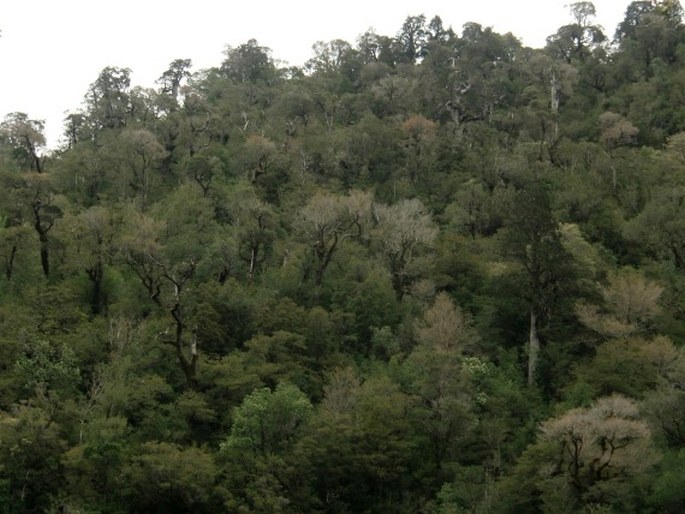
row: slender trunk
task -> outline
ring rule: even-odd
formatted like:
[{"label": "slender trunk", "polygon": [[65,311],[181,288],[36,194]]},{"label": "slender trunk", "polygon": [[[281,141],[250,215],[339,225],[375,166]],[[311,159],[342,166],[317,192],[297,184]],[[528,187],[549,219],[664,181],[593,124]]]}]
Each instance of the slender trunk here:
[{"label": "slender trunk", "polygon": [[5,273],[7,281],[10,281],[12,276],[13,271],[13,267],[15,258],[18,248],[15,244],[11,249],[9,257],[6,258],[5,269]]},{"label": "slender trunk", "polygon": [[675,263],[676,268],[679,270],[684,270],[685,268],[685,263],[682,256],[681,255],[679,250],[675,244],[671,244],[670,247],[672,253],[674,257]]},{"label": "slender trunk", "polygon": [[252,248],[251,251],[250,256],[248,276],[248,284],[250,285],[253,283],[254,275],[256,264],[257,252],[257,248]]},{"label": "slender trunk", "polygon": [[321,265],[319,265],[316,270],[315,275],[315,285],[318,287],[322,285],[324,272],[325,271],[325,267]]},{"label": "slender trunk", "polygon": [[175,336],[173,344],[175,348],[180,366],[184,374],[186,381],[186,387],[193,390],[196,384],[195,379],[197,361],[198,357],[196,341],[194,337],[190,343],[190,359],[184,353],[185,340],[184,336],[185,328],[185,323],[182,317],[180,303],[175,303],[170,312],[175,324]]},{"label": "slender trunk", "polygon": [[[315,284],[317,287],[322,285],[324,273],[331,260],[338,243],[338,233],[333,233],[333,240],[330,247],[326,248],[322,242],[318,248],[316,248],[317,266],[315,277]],[[322,233],[320,241],[324,242],[324,238]]]},{"label": "slender trunk", "polygon": [[42,173],[43,171],[41,159],[36,150],[36,146],[33,143],[28,136],[24,136],[25,142],[26,142],[26,146],[31,156],[32,164],[32,168],[38,173]]},{"label": "slender trunk", "polygon": [[528,385],[532,387],[535,383],[540,347],[540,341],[537,332],[537,314],[534,309],[531,309],[530,314],[530,330],[529,337],[528,360]]},{"label": "slender trunk", "polygon": [[46,226],[42,225],[44,221],[41,217],[41,211],[40,213],[41,206],[40,202],[35,202],[32,207],[34,216],[34,228],[37,232],[40,244],[40,256],[42,268],[45,276],[49,276],[50,269],[49,260],[49,242],[47,234],[51,228],[54,221],[48,221]]},{"label": "slender trunk", "polygon": [[395,292],[395,295],[398,302],[401,302],[404,296],[405,288],[404,278],[401,271],[393,271],[392,276],[392,285]]},{"label": "slender trunk", "polygon": [[37,153],[36,152],[32,147],[31,149],[31,153],[34,164],[34,167],[37,173],[42,173],[43,171],[41,160]]},{"label": "slender trunk", "polygon": [[392,276],[392,285],[398,302],[401,302],[405,293],[406,283],[404,270],[406,265],[404,261],[404,251],[401,256],[390,256],[390,264]]},{"label": "slender trunk", "polygon": [[170,134],[168,139],[165,143],[165,149],[166,153],[165,157],[161,160],[161,171],[164,176],[167,177],[171,176],[171,168],[174,161],[174,153],[176,149],[176,144],[177,134]]},{"label": "slender trunk", "polygon": [[550,106],[552,113],[557,114],[559,110],[560,101],[559,96],[560,88],[558,79],[554,71],[552,71],[550,79]]},{"label": "slender trunk", "polygon": [[93,285],[91,297],[91,310],[93,315],[97,315],[102,312],[104,304],[102,290],[102,284],[104,276],[104,267],[102,262],[99,260],[93,267],[86,270],[87,274]]},{"label": "slender trunk", "polygon": [[218,283],[222,285],[225,284],[225,283],[228,278],[230,274],[230,267],[223,265],[217,277],[217,279]]},{"label": "slender trunk", "polygon": [[40,256],[42,268],[45,276],[49,276],[50,270],[48,241],[47,236],[43,234],[39,234],[40,246]]}]

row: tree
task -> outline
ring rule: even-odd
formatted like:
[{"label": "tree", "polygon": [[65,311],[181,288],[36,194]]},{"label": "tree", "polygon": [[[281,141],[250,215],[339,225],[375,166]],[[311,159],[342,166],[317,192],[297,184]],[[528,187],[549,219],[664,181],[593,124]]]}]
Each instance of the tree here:
[{"label": "tree", "polygon": [[180,103],[179,98],[183,81],[191,76],[190,69],[192,65],[190,59],[176,59],[170,63],[169,67],[161,76],[157,81],[160,86],[160,93],[168,102],[167,108],[169,112],[173,112],[177,110]]},{"label": "tree", "polygon": [[143,206],[147,205],[154,178],[153,172],[165,156],[166,152],[153,133],[145,129],[126,129],[121,132],[119,139],[122,145],[121,154],[129,178],[128,185],[141,199]]},{"label": "tree", "polygon": [[181,447],[173,443],[150,441],[140,446],[122,471],[125,485],[120,493],[126,498],[129,509],[134,513],[177,513],[191,511],[213,511],[217,507],[212,488],[217,472],[213,458],[205,448],[193,447]]},{"label": "tree", "polygon": [[409,171],[409,178],[414,185],[421,179],[425,179],[425,175],[434,165],[435,159],[436,127],[435,123],[422,116],[416,115],[408,118],[402,125],[402,131],[405,137],[404,146],[407,159],[406,165]]},{"label": "tree", "polygon": [[651,440],[651,432],[647,423],[642,420],[635,402],[619,395],[601,398],[591,407],[573,409],[558,417],[542,423],[540,430],[540,441],[551,445],[557,449],[558,461],[543,470],[541,478],[559,476],[564,478],[570,486],[574,496],[586,502],[616,501],[625,479],[639,475],[654,465],[658,456]]},{"label": "tree", "polygon": [[48,413],[38,407],[27,405],[15,405],[10,412],[0,412],[0,454],[3,464],[0,468],[0,481],[3,485],[3,498],[7,507],[11,507],[11,512],[37,512],[49,504],[51,496],[57,494],[63,484],[63,475],[60,457],[66,446],[66,441],[61,437],[59,424],[55,423]]},{"label": "tree", "polygon": [[411,380],[411,391],[421,399],[416,409],[418,433],[420,438],[427,437],[427,451],[436,470],[440,470],[447,459],[455,456],[459,444],[473,428],[472,399],[473,390],[463,364],[466,351],[473,348],[476,335],[465,315],[452,301],[446,293],[439,293],[431,307],[424,312],[415,329],[416,346],[403,364],[404,371]]},{"label": "tree", "polygon": [[[343,241],[352,237],[360,237],[370,217],[372,202],[372,194],[360,191],[353,191],[346,197],[331,194],[317,193],[309,201],[299,212],[300,228],[311,252],[315,286],[322,286],[324,274],[329,265],[336,250]],[[305,276],[309,276],[310,268],[306,268]]]},{"label": "tree", "polygon": [[597,306],[580,303],[576,305],[576,313],[583,324],[589,328],[605,337],[625,338],[647,330],[650,322],[659,312],[658,300],[664,288],[653,282],[648,280],[635,271],[628,268],[615,273],[610,273],[607,286],[600,289],[600,293],[604,301],[604,312],[600,311]]},{"label": "tree", "polygon": [[410,437],[412,420],[408,414],[412,405],[412,398],[405,394],[385,376],[372,376],[362,383],[351,368],[342,368],[331,371],[329,382],[324,388],[324,398],[303,430],[294,452],[298,463],[320,505],[327,505],[332,512],[388,511],[401,498],[403,488],[409,478],[408,468],[413,442]]},{"label": "tree", "polygon": [[399,74],[391,74],[383,76],[372,86],[371,90],[379,105],[379,117],[385,117],[410,112],[414,110],[413,106],[416,99],[413,94],[415,87],[415,83],[410,77]]},{"label": "tree", "polygon": [[375,236],[379,240],[383,253],[387,260],[391,272],[393,288],[398,300],[402,299],[414,277],[425,273],[425,269],[420,269],[421,263],[417,260],[422,249],[431,246],[437,234],[437,229],[433,224],[429,213],[419,199],[401,200],[392,206],[376,205],[374,211],[378,224],[375,231]]},{"label": "tree", "polygon": [[49,235],[57,220],[62,217],[63,213],[54,190],[51,177],[45,174],[35,173],[26,173],[18,177],[10,176],[5,177],[5,186],[12,191],[12,199],[20,217],[33,227],[38,237],[39,242],[41,267],[45,276],[50,276],[50,239]]},{"label": "tree", "polygon": [[665,64],[671,64],[676,61],[678,45],[682,42],[682,34],[681,25],[683,10],[678,0],[641,0],[631,2],[627,7],[623,21],[618,24],[614,40],[618,45],[619,51],[617,55],[617,68],[627,79],[640,79],[651,78],[655,72],[654,64],[659,61]]},{"label": "tree", "polygon": [[4,272],[5,278],[10,281],[14,272],[16,257],[20,249],[25,243],[27,239],[29,230],[19,219],[12,220],[7,216],[0,216],[0,245]]},{"label": "tree", "polygon": [[274,228],[274,213],[270,206],[256,198],[252,198],[237,207],[237,228],[238,232],[239,256],[247,265],[247,278],[248,284],[252,284],[258,270],[270,252],[271,245],[275,237]]},{"label": "tree", "polygon": [[300,426],[307,421],[312,412],[313,408],[308,398],[295,385],[280,383],[273,392],[267,388],[258,389],[249,394],[233,412],[233,422],[230,435],[221,446],[221,450],[225,452],[242,452],[246,451],[263,456],[281,451],[292,442]]},{"label": "tree", "polygon": [[101,129],[113,129],[122,128],[126,125],[129,112],[131,108],[130,89],[131,82],[130,77],[131,70],[127,68],[111,67],[106,67],[100,73],[97,79],[90,86],[85,98],[86,108],[86,116],[92,132],[89,137],[94,138]]},{"label": "tree", "polygon": [[332,77],[336,74],[348,75],[356,71],[355,58],[357,53],[347,41],[336,39],[328,42],[318,41],[313,46],[314,56],[305,63],[305,68],[312,73]]},{"label": "tree", "polygon": [[207,196],[212,181],[218,173],[221,162],[216,158],[208,158],[203,155],[194,155],[187,161],[186,168],[186,175],[200,187],[204,196]]},{"label": "tree", "polygon": [[393,68],[399,59],[397,48],[393,38],[377,34],[373,29],[370,29],[358,37],[357,44],[357,48],[364,63],[383,63]]},{"label": "tree", "polygon": [[[682,355],[667,337],[657,336],[649,340],[638,336],[628,338],[610,340],[599,345],[592,360],[578,365],[575,372],[579,382],[591,388],[597,395],[621,394],[634,398],[653,398],[655,390],[659,390],[663,393],[661,397],[664,401],[670,396],[668,392],[671,387],[677,388],[679,381],[678,374],[682,364]],[[658,409],[657,402],[653,413]]]},{"label": "tree", "polygon": [[551,212],[548,193],[542,184],[531,183],[517,193],[507,222],[503,240],[505,253],[521,266],[524,273],[524,294],[527,301],[529,320],[528,355],[528,383],[532,386],[536,381],[538,362],[541,346],[538,330],[542,318],[550,314],[555,305],[568,289],[570,268],[570,257],[562,245],[558,227]]},{"label": "tree", "polygon": [[12,150],[13,156],[18,165],[19,169],[26,171],[34,171],[38,173],[43,172],[43,157],[40,151],[45,147],[46,141],[44,134],[44,121],[30,119],[27,114],[20,112],[15,112],[6,115],[4,120],[0,125],[0,142],[8,145]]},{"label": "tree", "polygon": [[[653,343],[660,343],[660,352],[648,351],[652,348],[644,348],[644,352],[658,372],[657,387],[645,393],[642,407],[650,420],[656,433],[662,436],[670,448],[682,448],[685,442],[685,353],[681,348],[677,348],[667,338],[657,338]],[[653,359],[656,354],[660,359]]]},{"label": "tree", "polygon": [[254,184],[260,176],[265,175],[270,171],[274,163],[277,149],[275,143],[265,137],[255,134],[251,134],[246,140],[243,146],[243,157],[245,161],[246,173],[249,180]]},{"label": "tree", "polygon": [[[199,357],[196,334],[190,321],[190,307],[187,303],[186,296],[200,259],[200,247],[195,246],[185,249],[174,246],[174,228],[159,222],[143,214],[133,211],[128,214],[127,225],[119,242],[119,249],[125,261],[137,276],[146,290],[150,299],[170,317],[171,325],[159,335],[160,339],[174,349],[180,368],[184,375],[186,388],[193,389],[196,385],[197,362]],[[164,235],[168,236],[166,240],[162,240]],[[175,255],[175,250],[182,252]]]},{"label": "tree", "polygon": [[92,291],[90,297],[91,310],[94,315],[101,314],[106,306],[106,293],[104,289],[105,269],[111,263],[114,251],[114,240],[116,233],[117,218],[114,213],[102,206],[93,206],[76,217],[71,228],[75,237],[71,242],[73,246],[70,250],[74,252],[71,257],[76,261],[74,265],[84,270],[92,285]]},{"label": "tree", "polygon": [[461,234],[467,234],[474,240],[479,237],[492,235],[501,227],[504,209],[508,199],[509,190],[502,187],[495,187],[492,191],[479,182],[472,182],[465,185],[454,194],[455,201],[447,206],[444,214],[449,217],[451,227]]},{"label": "tree", "polygon": [[625,234],[631,240],[642,245],[656,258],[666,258],[672,261],[677,270],[685,272],[685,189],[682,185],[664,188],[658,188],[642,210],[636,217],[629,221],[625,228]]},{"label": "tree", "polygon": [[644,500],[639,485],[646,472],[658,461],[659,454],[654,445],[649,426],[641,417],[635,401],[619,395],[600,398],[590,406],[575,408],[541,423],[537,440],[522,453],[510,475],[499,483],[500,493],[493,509],[499,512],[537,512],[544,511],[573,512],[590,511],[596,507],[624,512],[640,512]]},{"label": "tree", "polygon": [[416,328],[416,341],[425,348],[444,356],[462,356],[473,349],[474,342],[477,338],[475,332],[466,316],[462,311],[451,299],[446,293],[442,292],[437,294],[431,307],[425,311],[422,318]]},{"label": "tree", "polygon": [[398,35],[397,40],[399,47],[400,54],[405,62],[415,63],[418,58],[423,57],[427,36],[426,24],[426,19],[424,15],[410,16],[406,18]]},{"label": "tree", "polygon": [[[452,54],[447,58],[449,74],[445,75],[445,69],[434,70],[444,77],[439,82],[440,86],[446,88],[447,95],[437,96],[442,103],[439,107],[441,111],[448,114],[457,129],[462,132],[465,123],[491,119],[497,108],[508,105],[511,100],[511,95],[515,88],[511,80],[510,71],[520,51],[521,45],[511,34],[501,35],[494,32],[490,27],[484,28],[479,24],[471,22],[465,24],[462,33],[462,37],[457,40]],[[455,60],[454,55],[460,56]]]},{"label": "tree", "polygon": [[19,356],[15,364],[17,373],[22,381],[23,389],[31,395],[38,394],[62,394],[78,386],[81,378],[74,351],[66,345],[60,345],[56,342],[39,339],[34,339],[25,345],[24,354]]},{"label": "tree", "polygon": [[624,19],[619,25],[616,32],[616,38],[620,43],[626,39],[639,37],[641,29],[646,25],[658,22],[659,18],[673,27],[677,26],[682,20],[683,12],[682,8],[678,0],[638,0],[630,3],[626,10]]},{"label": "tree", "polygon": [[445,28],[442,19],[436,15],[430,21],[427,28],[427,32],[429,47],[431,43],[435,44],[436,42],[445,43],[456,36],[451,27]]},{"label": "tree", "polygon": [[260,46],[255,39],[250,39],[246,43],[242,44],[235,48],[228,46],[225,52],[226,58],[223,62],[220,69],[223,76],[237,84],[244,83],[271,82],[277,77],[276,68],[270,55],[271,51],[269,48]]},{"label": "tree", "polygon": [[621,146],[626,146],[634,143],[638,133],[638,129],[621,115],[614,112],[607,111],[599,116],[599,124],[601,131],[600,136],[600,140],[604,145],[609,153]]},{"label": "tree", "polygon": [[[612,112],[604,112],[599,118],[601,130],[600,139],[613,161],[613,159],[615,150],[620,147],[633,144],[636,140],[639,130],[631,123],[622,116]],[[614,163],[612,162],[611,168],[612,174],[612,186],[615,190],[617,186],[617,171]]]},{"label": "tree", "polygon": [[578,60],[584,62],[600,44],[604,42],[606,38],[600,26],[592,24],[596,11],[593,3],[588,1],[573,2],[569,7],[574,23],[563,26],[554,34],[547,38],[547,48],[555,58],[561,59],[568,63]]}]

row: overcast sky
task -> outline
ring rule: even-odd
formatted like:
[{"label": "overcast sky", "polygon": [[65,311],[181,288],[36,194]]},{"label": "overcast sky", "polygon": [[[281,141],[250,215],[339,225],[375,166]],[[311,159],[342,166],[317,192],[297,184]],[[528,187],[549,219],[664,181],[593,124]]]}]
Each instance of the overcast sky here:
[{"label": "overcast sky", "polygon": [[[350,0],[331,2],[323,0],[246,0],[237,2],[228,0],[117,0],[105,2],[94,0],[0,0],[0,118],[13,111],[26,112],[32,119],[45,119],[48,139],[53,144],[61,135],[64,112],[78,109],[89,85],[105,66],[129,67],[132,71],[133,84],[150,87],[174,59],[191,58],[194,70],[220,65],[226,45],[237,46],[254,37],[262,46],[271,48],[273,57],[293,65],[301,65],[312,56],[311,45],[320,40],[344,39],[354,44],[358,36],[370,28],[382,35],[394,36],[407,16],[423,14],[430,20],[436,14],[459,34],[464,23],[474,21],[502,33],[511,32],[527,46],[542,47],[546,37],[570,21],[568,0]],[[631,0],[595,0],[598,22],[611,37]]]}]

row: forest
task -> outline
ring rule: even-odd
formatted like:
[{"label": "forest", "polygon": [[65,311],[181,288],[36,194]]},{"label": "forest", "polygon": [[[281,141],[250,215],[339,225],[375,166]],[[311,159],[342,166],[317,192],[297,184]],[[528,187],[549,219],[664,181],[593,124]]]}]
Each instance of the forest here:
[{"label": "forest", "polygon": [[6,115],[0,130],[0,513],[230,513],[567,514],[683,513],[685,507],[685,27],[678,0],[632,1],[613,35],[595,23],[595,6],[586,0],[569,5],[568,19],[539,50],[523,46],[517,36],[468,22],[458,34],[437,17],[409,16],[394,36],[366,31],[355,41],[317,41],[305,66],[284,67],[255,39],[225,50],[223,63],[196,71],[188,58],[173,60],[152,89],[132,85],[130,68],[105,67],[65,119],[61,146],[48,151],[42,122],[21,111]]}]

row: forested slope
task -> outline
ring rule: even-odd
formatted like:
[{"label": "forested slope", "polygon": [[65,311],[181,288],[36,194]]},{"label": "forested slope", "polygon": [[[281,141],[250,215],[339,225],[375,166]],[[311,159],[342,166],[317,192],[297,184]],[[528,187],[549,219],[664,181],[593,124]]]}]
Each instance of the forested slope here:
[{"label": "forested slope", "polygon": [[545,49],[524,48],[516,38],[470,22],[458,34],[435,17],[411,16],[393,37],[367,32],[356,42],[317,42],[305,67],[280,68],[269,50],[253,40],[227,51],[215,69],[195,70],[187,59],[173,61],[152,90],[131,85],[129,69],[106,67],[87,90],[82,108],[66,116],[63,147],[46,154],[42,123],[21,112],[8,115],[0,127],[0,512],[143,513],[459,513],[577,513],[682,512],[685,507],[685,31],[677,0],[632,2],[614,36],[596,26],[591,2],[572,4],[568,24],[549,37]]}]

